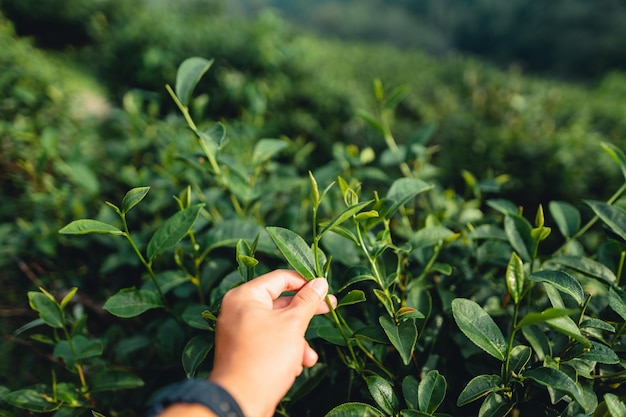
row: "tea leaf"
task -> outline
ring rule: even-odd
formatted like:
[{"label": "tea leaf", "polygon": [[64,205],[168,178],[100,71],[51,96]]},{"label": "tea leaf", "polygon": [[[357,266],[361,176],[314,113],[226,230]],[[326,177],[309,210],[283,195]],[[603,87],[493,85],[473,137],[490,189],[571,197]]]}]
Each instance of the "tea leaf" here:
[{"label": "tea leaf", "polygon": [[626,405],[621,401],[619,399],[615,394],[610,393],[606,393],[604,396],[605,404],[612,417],[617,417],[626,416]]},{"label": "tea leaf", "polygon": [[616,146],[608,142],[601,142],[600,144],[604,149],[613,159],[619,166],[625,178],[626,178],[626,157],[622,151]]},{"label": "tea leaf", "polygon": [[548,282],[560,291],[569,295],[574,298],[580,307],[585,301],[584,291],[580,283],[570,275],[563,271],[553,270],[542,270],[533,273],[529,276],[529,280],[536,282]]},{"label": "tea leaf", "polygon": [[285,141],[277,139],[260,139],[256,144],[254,148],[252,159],[252,164],[256,166],[268,160],[274,156],[287,147],[287,143]]},{"label": "tea leaf", "polygon": [[154,292],[145,290],[137,290],[135,287],[122,289],[108,299],[102,307],[117,317],[128,318],[137,316],[148,310],[156,308],[162,308],[164,306],[158,294]]},{"label": "tea leaf", "polygon": [[336,327],[326,325],[318,328],[316,332],[317,336],[335,345],[342,346],[347,346],[346,342],[341,333]]},{"label": "tea leaf", "polygon": [[546,323],[556,330],[579,342],[583,347],[588,348],[591,346],[590,341],[581,334],[579,329],[574,321],[570,317],[566,316],[564,316],[551,319],[546,321]]},{"label": "tea leaf", "polygon": [[315,258],[311,249],[302,238],[296,233],[288,229],[280,227],[267,227],[266,230],[282,254],[290,265],[303,277],[307,280],[316,278]]},{"label": "tea leaf", "polygon": [[365,293],[360,290],[352,290],[337,303],[337,308],[343,306],[360,303],[361,302],[366,301]]},{"label": "tea leaf", "polygon": [[418,388],[419,382],[415,376],[409,375],[403,379],[402,384],[402,390],[405,401],[410,408],[414,409],[418,409]]},{"label": "tea leaf", "polygon": [[506,282],[507,288],[515,304],[519,304],[524,287],[524,280],[525,276],[523,262],[515,252],[513,252],[509,261],[506,271]]},{"label": "tea leaf", "polygon": [[469,383],[464,387],[457,400],[457,405],[462,406],[472,402],[492,392],[495,392],[501,389],[502,379],[496,375],[480,375],[469,381]]},{"label": "tea leaf", "polygon": [[584,352],[579,358],[590,361],[594,361],[603,364],[616,364],[620,362],[620,359],[616,353],[610,348],[602,344],[595,342],[590,342],[591,346],[588,351]]},{"label": "tea leaf", "polygon": [[180,101],[185,107],[188,105],[192,92],[196,85],[213,63],[213,61],[198,57],[191,57],[182,62],[177,71],[176,78],[176,84],[175,89],[176,95]]},{"label": "tea leaf", "polygon": [[393,386],[390,382],[383,378],[376,375],[377,376],[365,377],[367,386],[371,396],[379,407],[388,415],[394,415],[397,411],[399,407],[399,401],[394,391]]},{"label": "tea leaf", "polygon": [[491,317],[485,311],[482,307],[475,302],[467,299],[457,298],[452,301],[452,310],[455,321],[461,330],[472,342],[495,358],[504,361],[507,346],[506,341],[501,331]]},{"label": "tea leaf", "polygon": [[626,211],[622,208],[598,201],[585,200],[585,203],[589,205],[595,213],[614,233],[618,235],[624,240],[626,240]]},{"label": "tea leaf", "polygon": [[156,257],[172,248],[185,237],[195,222],[199,214],[200,210],[205,204],[195,204],[186,209],[178,212],[163,222],[153,235],[148,244],[147,251],[148,260],[151,261]]},{"label": "tea leaf", "polygon": [[38,312],[41,319],[48,325],[53,328],[63,328],[64,324],[64,321],[62,313],[57,303],[52,300],[44,294],[40,292],[28,292],[29,305],[34,310]]},{"label": "tea leaf", "polygon": [[514,408],[515,404],[514,402],[510,402],[503,396],[495,392],[490,392],[486,398],[483,402],[480,408],[478,413],[478,417],[504,417],[509,415],[510,411]]},{"label": "tea leaf", "polygon": [[436,370],[430,370],[419,384],[418,391],[418,400],[419,410],[429,414],[433,414],[443,401],[445,397],[447,385],[446,379]]},{"label": "tea leaf", "polygon": [[527,313],[520,322],[516,326],[517,329],[534,324],[542,323],[560,317],[567,316],[576,312],[576,310],[567,309],[563,308],[549,308],[543,311],[537,312]]},{"label": "tea leaf", "polygon": [[408,178],[402,178],[395,180],[389,189],[386,197],[394,202],[385,215],[389,219],[400,207],[419,194],[434,188],[434,186],[418,179]]},{"label": "tea leaf", "polygon": [[91,379],[90,393],[91,392],[113,391],[118,390],[131,389],[141,387],[144,385],[144,381],[139,377],[132,373],[121,369],[111,369],[109,368],[95,373]]},{"label": "tea leaf", "polygon": [[324,417],[379,417],[385,415],[382,411],[375,408],[369,405],[364,403],[351,402],[349,403],[345,403],[338,406],[329,411]]},{"label": "tea leaf", "polygon": [[431,227],[426,227],[419,230],[410,238],[410,242],[413,248],[414,249],[423,248],[436,245],[438,243],[450,238],[455,235],[458,235],[451,230],[443,226],[433,226]]},{"label": "tea leaf", "polygon": [[100,221],[91,219],[82,219],[73,221],[58,231],[61,234],[84,234],[95,233],[102,234],[121,235],[125,235],[125,233],[116,227]]},{"label": "tea leaf", "polygon": [[556,223],[559,230],[564,237],[569,238],[573,236],[580,228],[581,219],[580,216],[580,212],[572,205],[566,202],[558,201],[551,201],[549,204],[549,210]]},{"label": "tea leaf", "polygon": [[127,213],[135,206],[145,198],[151,187],[137,187],[139,188],[134,188],[128,191],[124,197],[122,201],[122,208],[121,210],[123,214]]},{"label": "tea leaf", "polygon": [[524,379],[530,379],[543,386],[563,392],[569,395],[577,402],[584,407],[585,402],[582,391],[578,384],[565,373],[556,369],[545,367],[541,367],[524,372]]},{"label": "tea leaf", "polygon": [[8,404],[21,409],[24,409],[40,413],[50,412],[56,410],[60,404],[52,401],[48,401],[48,399],[52,399],[52,396],[46,393],[41,392],[35,389],[23,389],[11,392],[2,397],[2,400]]},{"label": "tea leaf", "polygon": [[521,373],[523,369],[528,363],[532,355],[532,350],[530,347],[523,345],[518,345],[513,348],[510,353],[509,371],[517,374]]},{"label": "tea leaf", "polygon": [[609,307],[623,319],[626,320],[626,303],[620,295],[613,288],[609,288],[608,301]]},{"label": "tea leaf", "polygon": [[510,243],[513,248],[524,261],[528,262],[531,260],[531,256],[533,252],[534,241],[531,235],[532,228],[529,222],[524,218],[518,215],[506,215],[504,222],[504,228]]},{"label": "tea leaf", "polygon": [[334,229],[334,228],[350,218],[354,215],[359,212],[368,205],[372,203],[375,200],[371,200],[359,203],[350,207],[346,208],[343,212],[338,215],[322,228],[319,233],[320,236],[329,231]]},{"label": "tea leaf", "polygon": [[404,364],[409,365],[411,358],[417,339],[417,330],[415,322],[415,319],[408,319],[398,324],[397,324],[390,318],[386,316],[380,316],[379,321],[389,340],[399,353]]},{"label": "tea leaf", "polygon": [[201,334],[193,337],[188,341],[183,350],[182,357],[182,362],[183,368],[188,378],[193,377],[198,367],[206,358],[206,357],[213,347],[213,340],[205,334]]},{"label": "tea leaf", "polygon": [[614,284],[616,280],[614,272],[605,265],[595,260],[586,257],[568,256],[563,256],[550,259],[548,262],[552,264],[562,265],[594,278],[597,278],[610,284]]}]

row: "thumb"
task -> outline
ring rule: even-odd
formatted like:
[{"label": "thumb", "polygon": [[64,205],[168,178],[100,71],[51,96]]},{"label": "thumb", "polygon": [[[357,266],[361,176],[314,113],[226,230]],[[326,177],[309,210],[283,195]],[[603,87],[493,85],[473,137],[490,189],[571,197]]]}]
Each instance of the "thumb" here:
[{"label": "thumb", "polygon": [[297,310],[307,322],[313,317],[328,291],[328,283],[326,279],[322,278],[317,278],[310,281],[295,294],[290,304],[290,308]]}]

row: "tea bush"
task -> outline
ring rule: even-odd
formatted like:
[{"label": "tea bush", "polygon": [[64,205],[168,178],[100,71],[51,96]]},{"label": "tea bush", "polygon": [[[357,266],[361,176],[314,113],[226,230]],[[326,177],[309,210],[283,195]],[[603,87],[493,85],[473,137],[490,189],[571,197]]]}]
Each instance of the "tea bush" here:
[{"label": "tea bush", "polygon": [[[278,415],[370,416],[494,416],[517,415],[573,416],[623,416],[626,411],[623,399],[626,298],[622,281],[626,220],[622,197],[626,182],[603,201],[587,200],[579,207],[557,199],[531,209],[502,198],[485,197],[502,185],[503,177],[483,181],[466,171],[467,198],[439,186],[433,177],[431,130],[425,130],[405,144],[395,141],[392,116],[402,92],[376,82],[374,94],[380,110],[377,116],[364,115],[380,137],[381,150],[337,143],[333,149],[333,159],[302,176],[303,154],[287,139],[262,138],[250,143],[224,125],[195,118],[191,110],[199,103],[193,89],[214,62],[190,57],[179,66],[174,86],[166,88],[190,130],[157,147],[175,146],[179,152],[169,151],[185,163],[185,170],[162,171],[163,178],[176,177],[178,190],[170,202],[170,212],[156,210],[173,183],[153,180],[150,186],[133,185],[123,197],[108,200],[101,210],[69,223],[59,231],[70,244],[90,237],[104,238],[133,254],[144,271],[141,277],[128,275],[107,286],[105,328],[98,329],[79,288],[68,286],[53,294],[44,288],[28,293],[29,304],[39,317],[17,330],[17,337],[37,343],[53,357],[49,376],[30,386],[0,387],[2,414],[7,415],[18,409],[61,416],[98,415],[138,415],[149,394],[175,379],[210,373],[214,321],[225,291],[270,269],[289,266],[308,279],[325,276],[340,302],[333,312],[313,319],[306,336],[320,355],[320,364],[304,372],[278,408]],[[626,178],[626,154],[606,142],[601,147]]]}]

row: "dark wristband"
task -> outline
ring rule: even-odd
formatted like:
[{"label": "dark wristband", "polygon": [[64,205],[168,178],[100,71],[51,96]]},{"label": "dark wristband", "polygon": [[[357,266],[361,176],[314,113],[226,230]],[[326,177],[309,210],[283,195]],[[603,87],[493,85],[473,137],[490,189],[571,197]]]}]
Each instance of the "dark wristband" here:
[{"label": "dark wristband", "polygon": [[164,411],[169,406],[176,403],[199,404],[205,406],[219,417],[244,417],[243,413],[234,398],[223,388],[216,384],[203,379],[189,379],[182,382],[167,386],[164,390],[159,393],[152,403],[145,417],[153,417]]}]

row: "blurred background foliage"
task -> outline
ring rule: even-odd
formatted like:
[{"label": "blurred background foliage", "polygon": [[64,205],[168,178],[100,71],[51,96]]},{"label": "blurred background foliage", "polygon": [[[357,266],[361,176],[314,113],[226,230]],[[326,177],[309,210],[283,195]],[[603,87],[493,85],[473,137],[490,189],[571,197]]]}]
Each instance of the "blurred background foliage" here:
[{"label": "blurred background foliage", "polygon": [[[163,86],[174,81],[177,65],[191,55],[216,59],[214,67],[200,83],[192,110],[198,120],[227,122],[231,139],[237,141],[243,163],[254,139],[277,137],[287,140],[294,170],[301,174],[343,154],[350,156],[368,147],[380,154],[386,144],[359,114],[378,112],[372,82],[380,78],[388,91],[401,87],[405,93],[391,116],[396,140],[403,145],[430,128],[429,145],[438,150],[431,158],[437,169],[428,180],[463,193],[467,187],[463,169],[486,183],[503,174],[510,178],[498,194],[529,208],[553,199],[578,203],[581,198],[606,198],[621,182],[621,175],[598,145],[601,140],[626,148],[626,47],[626,1],[610,0],[507,1],[487,0],[346,0],[342,1],[272,0],[146,0],[129,2],[120,0],[0,0],[0,263],[3,291],[0,295],[0,331],[8,336],[30,314],[24,292],[40,284],[52,290],[76,285],[95,299],[83,301],[97,312],[107,290],[126,286],[139,267],[129,248],[95,236],[76,241],[62,240],[56,231],[73,219],[98,213],[107,199],[116,203],[127,189],[141,185],[152,186],[150,204],[143,207],[155,221],[165,216],[172,197],[196,175],[179,155],[185,150],[194,151],[186,129]],[[20,355],[17,361],[0,361],[0,383],[9,386],[24,380],[35,380],[32,356]],[[0,341],[0,358],[20,347]],[[145,223],[140,232],[147,236],[153,229]],[[484,193],[497,191],[484,185]]]}]

